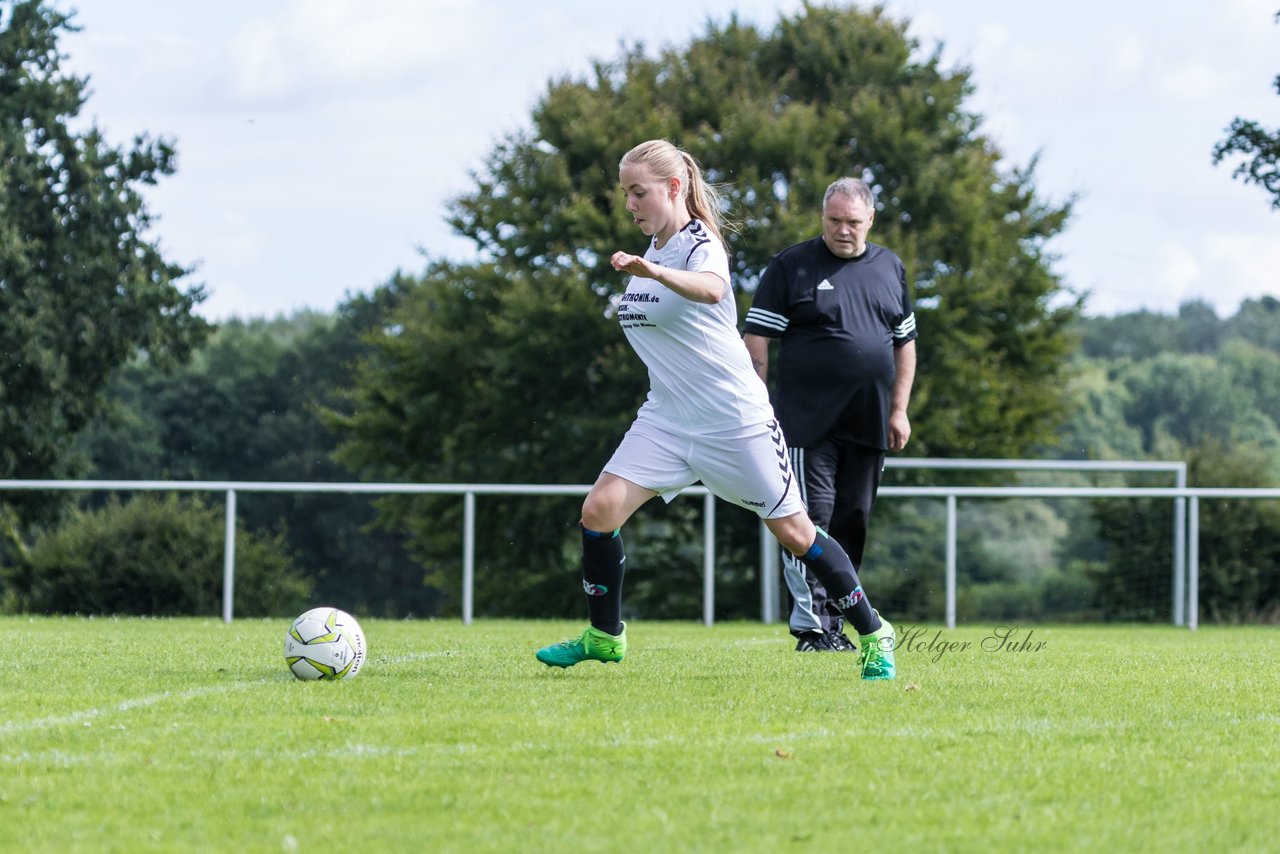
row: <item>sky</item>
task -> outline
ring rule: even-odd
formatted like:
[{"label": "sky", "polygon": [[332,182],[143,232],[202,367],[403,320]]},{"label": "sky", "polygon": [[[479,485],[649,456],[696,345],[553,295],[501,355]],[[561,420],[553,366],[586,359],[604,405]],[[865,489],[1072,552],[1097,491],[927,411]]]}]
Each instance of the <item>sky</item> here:
[{"label": "sky", "polygon": [[[82,29],[61,41],[69,71],[90,77],[90,96],[82,112],[115,145],[127,145],[140,132],[175,142],[178,171],[143,192],[155,221],[149,234],[170,261],[197,268],[185,282],[203,284],[210,295],[198,311],[210,319],[269,317],[306,309],[326,312],[402,272],[421,273],[429,258],[468,260],[475,251],[444,223],[450,200],[474,187],[472,176],[502,138],[528,128],[531,108],[553,79],[586,77],[592,61],[615,59],[626,45],[681,46],[732,14],[766,29],[803,8],[791,0],[651,0],[645,4],[591,0],[224,0],[215,4],[146,0],[53,0]],[[970,67],[975,91],[967,105],[1005,156],[1005,170],[1036,164],[1035,187],[1047,202],[1074,200],[1074,218],[1048,246],[1067,288],[1086,294],[1086,313],[1108,316],[1142,309],[1170,313],[1187,300],[1204,300],[1226,318],[1247,298],[1280,294],[1280,214],[1262,189],[1231,178],[1231,165],[1212,166],[1211,151],[1237,115],[1280,128],[1280,100],[1271,83],[1280,71],[1280,0],[1083,0],[1069,5],[1018,0],[887,0],[888,14],[908,21],[922,58],[940,47],[944,68]],[[619,128],[619,154],[638,141]]]}]

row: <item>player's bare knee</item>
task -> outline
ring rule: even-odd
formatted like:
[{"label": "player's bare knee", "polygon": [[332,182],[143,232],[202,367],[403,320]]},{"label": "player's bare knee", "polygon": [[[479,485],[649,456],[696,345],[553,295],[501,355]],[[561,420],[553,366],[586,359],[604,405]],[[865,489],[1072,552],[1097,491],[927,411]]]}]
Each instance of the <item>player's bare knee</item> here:
[{"label": "player's bare knee", "polygon": [[807,542],[803,539],[795,535],[794,532],[788,532],[789,535],[779,541],[788,551],[797,556],[804,555],[812,544],[812,539]]},{"label": "player's bare knee", "polygon": [[612,524],[612,520],[616,513],[606,502],[589,495],[583,506],[580,524],[588,530],[599,532],[611,531],[620,526]]},{"label": "player's bare knee", "polygon": [[783,547],[794,554],[801,555],[805,554],[813,543],[816,533],[813,524],[804,513],[800,513],[785,518],[765,521],[767,525]]}]

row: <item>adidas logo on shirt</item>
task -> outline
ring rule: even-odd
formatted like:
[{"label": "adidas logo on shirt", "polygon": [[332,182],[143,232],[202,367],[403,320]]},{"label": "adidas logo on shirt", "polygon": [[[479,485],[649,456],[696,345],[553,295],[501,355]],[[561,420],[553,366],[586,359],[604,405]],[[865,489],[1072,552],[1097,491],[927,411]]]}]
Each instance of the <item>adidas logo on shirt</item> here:
[{"label": "adidas logo on shirt", "polygon": [[834,288],[832,284],[826,278],[815,288],[819,291],[833,290]]}]

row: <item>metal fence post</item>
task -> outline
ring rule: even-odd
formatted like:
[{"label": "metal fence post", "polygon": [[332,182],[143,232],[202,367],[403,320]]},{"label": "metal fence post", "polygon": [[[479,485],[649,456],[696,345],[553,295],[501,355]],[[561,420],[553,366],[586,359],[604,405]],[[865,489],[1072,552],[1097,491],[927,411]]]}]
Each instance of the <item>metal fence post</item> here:
[{"label": "metal fence post", "polygon": [[956,574],[957,532],[957,498],[955,494],[948,494],[946,498],[946,526],[945,609],[946,628],[954,630],[956,623]]},{"label": "metal fence post", "polygon": [[462,620],[465,625],[471,625],[473,618],[474,596],[475,513],[475,492],[469,491],[464,494],[464,526],[462,596]]},{"label": "metal fence post", "polygon": [[231,624],[233,617],[235,558],[236,500],[236,490],[228,489],[226,493],[224,549],[223,621]]},{"label": "metal fence post", "polygon": [[760,533],[760,568],[761,590],[761,621],[767,624],[778,622],[778,608],[779,580],[778,576],[779,556],[779,545],[762,520],[759,525]]},{"label": "metal fence post", "polygon": [[714,580],[715,558],[715,496],[708,491],[704,498],[704,624],[711,627],[714,623]]},{"label": "metal fence post", "polygon": [[1189,593],[1187,625],[1190,630],[1196,630],[1198,626],[1199,550],[1199,496],[1192,496],[1189,501],[1189,548],[1188,563],[1189,577],[1188,581]]},{"label": "metal fence post", "polygon": [[[1186,584],[1187,512],[1186,499],[1178,496],[1174,501],[1174,518],[1173,613],[1174,625],[1180,626],[1185,624]],[[1187,484],[1187,474],[1185,462],[1177,472],[1175,486],[1180,489],[1185,489]]]}]

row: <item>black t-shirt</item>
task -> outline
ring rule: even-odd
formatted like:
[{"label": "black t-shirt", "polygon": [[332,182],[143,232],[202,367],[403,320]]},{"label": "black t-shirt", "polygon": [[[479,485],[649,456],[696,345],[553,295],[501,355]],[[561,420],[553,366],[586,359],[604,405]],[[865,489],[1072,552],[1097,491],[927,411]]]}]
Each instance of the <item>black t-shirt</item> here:
[{"label": "black t-shirt", "polygon": [[772,259],[761,279],[745,323],[745,332],[780,340],[774,407],[790,446],[811,447],[830,435],[884,450],[888,448],[887,423],[895,374],[894,350],[917,337],[904,265],[895,253],[869,241],[863,255],[848,259],[832,254],[820,236],[784,250]]}]

